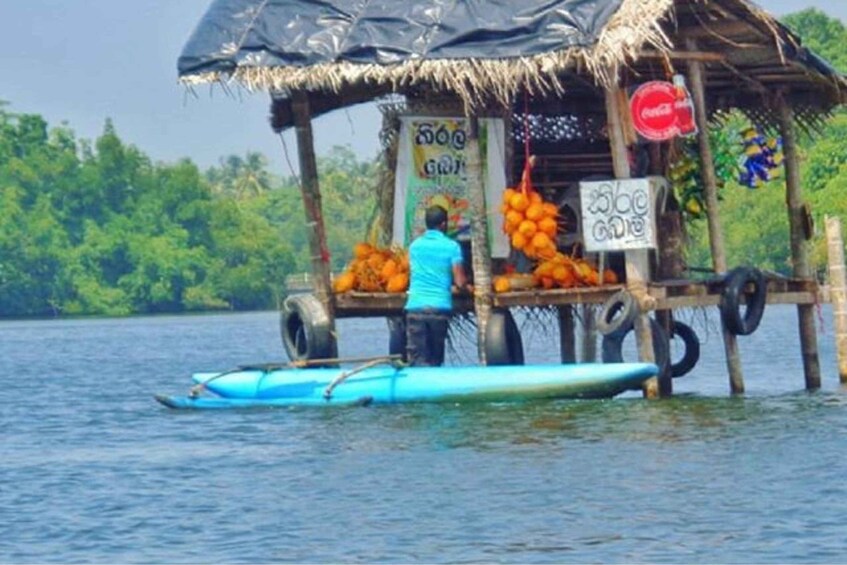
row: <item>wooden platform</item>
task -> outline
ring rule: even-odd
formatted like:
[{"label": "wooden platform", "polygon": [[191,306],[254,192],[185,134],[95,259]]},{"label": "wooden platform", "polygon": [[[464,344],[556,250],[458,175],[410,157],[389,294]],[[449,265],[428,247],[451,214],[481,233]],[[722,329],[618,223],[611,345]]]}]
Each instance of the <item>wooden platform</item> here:
[{"label": "wooden platform", "polygon": [[[519,291],[493,294],[494,307],[521,307],[560,306],[580,304],[603,304],[614,292],[626,287],[623,285],[609,285],[600,287],[585,287],[565,289]],[[652,283],[649,287],[649,294],[657,299],[657,310],[719,305],[723,284],[718,278],[710,281],[675,280]],[[380,317],[401,315],[406,299],[406,293],[372,293],[350,292],[336,296],[336,316],[341,317]],[[812,280],[781,278],[768,278],[767,304],[814,304],[828,301],[827,293]],[[466,295],[454,297],[454,309],[458,312],[469,312],[473,310],[473,298]]]}]

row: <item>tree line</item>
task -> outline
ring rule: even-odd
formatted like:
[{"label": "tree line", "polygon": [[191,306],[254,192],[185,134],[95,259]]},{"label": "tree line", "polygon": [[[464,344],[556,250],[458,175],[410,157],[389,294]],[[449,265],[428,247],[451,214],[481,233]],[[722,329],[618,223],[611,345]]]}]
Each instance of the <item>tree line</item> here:
[{"label": "tree line", "polygon": [[[300,192],[296,178],[276,178],[268,172],[266,159],[258,153],[228,157],[204,172],[187,158],[175,163],[155,163],[137,148],[122,141],[109,120],[95,142],[77,139],[72,130],[64,126],[51,128],[40,115],[14,113],[4,104],[0,113],[0,317],[75,315],[114,315],[230,309],[246,310],[275,307],[283,295],[285,275],[308,269],[309,261]],[[330,249],[339,269],[351,240],[361,234],[361,218],[371,214],[374,199],[368,185],[375,177],[372,163],[359,163],[348,148],[337,148],[319,160]]]},{"label": "tree line", "polygon": [[[202,171],[187,158],[174,163],[155,163],[139,149],[122,141],[109,120],[95,142],[77,138],[68,126],[51,127],[40,115],[14,113],[8,104],[0,103],[0,317],[75,315],[115,315],[231,309],[241,310],[275,308],[283,296],[285,276],[311,268],[301,197],[297,178],[271,175],[266,158],[258,153],[222,158],[218,165]],[[721,191],[721,210],[729,264],[751,264],[789,274],[789,234],[783,181],[775,181],[754,191],[729,181]],[[318,160],[325,221],[333,269],[339,271],[350,257],[352,243],[361,239],[375,208],[375,184],[380,174],[377,160],[360,162],[349,148],[337,147]],[[847,218],[847,113],[839,110],[817,138],[801,140],[803,187],[819,225],[825,213]],[[785,18],[785,23],[799,33],[805,43],[843,71],[847,70],[847,32],[841,22],[811,8]],[[691,221],[687,227],[691,240],[688,252],[689,266],[709,266],[705,222]],[[819,271],[825,267],[825,244],[820,233],[813,242],[813,258]]]}]

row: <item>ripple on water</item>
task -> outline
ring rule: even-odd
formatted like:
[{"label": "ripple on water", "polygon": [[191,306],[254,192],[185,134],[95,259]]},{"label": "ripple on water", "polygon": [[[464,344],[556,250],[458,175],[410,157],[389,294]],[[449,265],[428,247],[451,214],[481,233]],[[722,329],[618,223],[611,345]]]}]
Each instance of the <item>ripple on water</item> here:
[{"label": "ripple on water", "polygon": [[[3,433],[0,463],[0,507],[14,510],[14,517],[0,522],[0,561],[9,562],[708,562],[834,562],[847,554],[842,523],[846,505],[844,434],[847,429],[847,395],[828,368],[823,392],[806,394],[796,351],[794,311],[769,307],[763,329],[742,345],[749,394],[739,399],[727,396],[720,339],[704,340],[704,359],[692,375],[674,382],[681,395],[662,402],[645,402],[635,394],[608,401],[560,401],[517,404],[425,405],[328,410],[290,409],[177,414],[156,405],[152,393],[186,391],[189,372],[280,358],[275,313],[181,317],[0,323],[0,361],[4,370],[6,399],[0,415]],[[387,338],[383,324],[345,319],[339,328],[348,339],[342,353],[380,354]],[[832,350],[822,339],[822,366],[833,367]],[[548,352],[536,335],[529,355]],[[779,370],[775,372],[770,350],[780,350]]]}]

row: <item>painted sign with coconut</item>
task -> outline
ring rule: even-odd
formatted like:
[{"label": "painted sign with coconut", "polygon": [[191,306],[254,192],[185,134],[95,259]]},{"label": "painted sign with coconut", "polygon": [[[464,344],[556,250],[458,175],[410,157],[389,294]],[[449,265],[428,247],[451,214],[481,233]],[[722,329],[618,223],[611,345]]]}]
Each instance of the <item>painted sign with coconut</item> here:
[{"label": "painted sign with coconut", "polygon": [[[395,187],[393,226],[393,243],[406,247],[419,235],[425,231],[424,217],[426,208],[439,204],[448,211],[448,235],[459,240],[469,240],[471,230],[466,163],[467,133],[465,127],[466,120],[461,118],[425,117],[409,116],[401,118],[401,124]],[[505,158],[504,125],[501,119],[482,119],[479,140],[482,158],[483,184],[487,203],[499,203],[505,182]],[[497,214],[489,216],[489,243],[494,257],[508,256],[508,242],[502,232],[502,219]]]}]

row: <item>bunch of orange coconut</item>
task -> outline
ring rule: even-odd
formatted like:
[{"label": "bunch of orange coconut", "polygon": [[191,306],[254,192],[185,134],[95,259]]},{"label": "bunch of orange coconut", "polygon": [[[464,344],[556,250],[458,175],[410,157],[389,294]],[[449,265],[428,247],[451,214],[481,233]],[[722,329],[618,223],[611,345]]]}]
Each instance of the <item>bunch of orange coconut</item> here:
[{"label": "bunch of orange coconut", "polygon": [[558,207],[553,203],[545,202],[539,193],[534,190],[529,173],[535,158],[529,158],[518,187],[505,189],[501,209],[504,216],[504,232],[509,235],[512,248],[523,252],[528,258],[537,260],[538,264],[531,275],[511,273],[494,277],[494,292],[504,292],[539,287],[546,289],[582,286],[594,286],[617,283],[617,277],[613,271],[606,269],[601,277],[596,268],[584,259],[571,257],[559,252],[557,247],[558,217]]},{"label": "bunch of orange coconut", "polygon": [[357,243],[353,249],[354,256],[343,273],[335,277],[333,285],[335,293],[343,293],[351,291],[400,293],[407,290],[409,282],[409,260],[406,250],[399,248],[382,248],[366,243]]},{"label": "bunch of orange coconut", "polygon": [[558,208],[554,203],[544,202],[539,193],[533,190],[528,190],[522,182],[522,187],[514,188],[508,188],[504,191],[501,209],[504,215],[504,231],[510,238],[511,245],[514,249],[522,251],[529,259],[552,259],[557,252],[556,241]]}]

